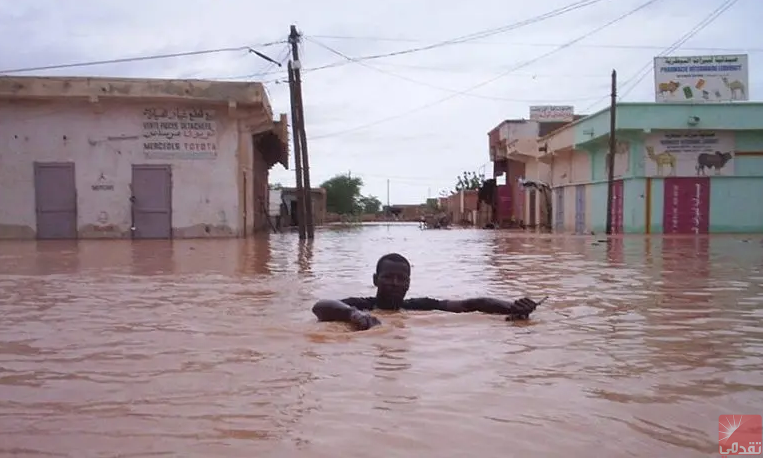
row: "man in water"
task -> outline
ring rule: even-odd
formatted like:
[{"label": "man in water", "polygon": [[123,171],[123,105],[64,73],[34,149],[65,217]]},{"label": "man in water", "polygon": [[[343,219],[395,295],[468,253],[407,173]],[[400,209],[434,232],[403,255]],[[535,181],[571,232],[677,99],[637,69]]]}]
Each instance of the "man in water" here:
[{"label": "man in water", "polygon": [[438,300],[429,297],[405,299],[410,285],[411,266],[408,260],[400,254],[391,253],[381,257],[377,263],[376,272],[373,276],[373,282],[377,289],[376,297],[352,297],[341,300],[320,300],[311,309],[320,321],[332,321],[349,323],[359,330],[366,330],[382,323],[367,311],[376,310],[398,310],[402,309],[424,311],[438,310],[457,313],[478,311],[483,313],[507,315],[507,320],[527,319],[537,306],[536,302],[527,298],[512,302],[490,298],[477,298],[462,300]]}]

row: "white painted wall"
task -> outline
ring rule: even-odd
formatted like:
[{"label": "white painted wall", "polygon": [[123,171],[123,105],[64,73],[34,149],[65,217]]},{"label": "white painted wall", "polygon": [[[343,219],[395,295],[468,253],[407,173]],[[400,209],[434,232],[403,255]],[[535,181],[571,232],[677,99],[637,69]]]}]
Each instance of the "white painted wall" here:
[{"label": "white painted wall", "polygon": [[[147,159],[143,151],[143,110],[148,107],[175,107],[179,104],[142,103],[138,104],[112,103],[103,105],[103,113],[96,112],[94,103],[65,101],[58,103],[45,102],[1,103],[0,111],[0,225],[22,225],[36,228],[33,162],[74,161],[76,165],[78,227],[117,225],[121,231],[130,231],[130,200],[131,164],[171,164],[173,181],[173,228],[182,229],[198,225],[223,225],[238,233],[241,209],[239,203],[237,150],[239,138],[237,122],[229,118],[223,110],[216,109],[217,159],[171,160]],[[114,187],[114,191],[95,191],[91,188],[102,174]],[[132,137],[127,140],[108,140],[109,137]]]}]

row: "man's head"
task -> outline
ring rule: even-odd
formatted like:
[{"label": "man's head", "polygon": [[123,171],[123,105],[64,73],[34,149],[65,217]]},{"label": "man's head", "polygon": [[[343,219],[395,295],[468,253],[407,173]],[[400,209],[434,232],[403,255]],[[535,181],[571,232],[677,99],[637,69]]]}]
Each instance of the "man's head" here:
[{"label": "man's head", "polygon": [[409,288],[411,269],[409,261],[401,255],[396,253],[391,253],[383,256],[377,261],[376,272],[373,276],[373,280],[374,284],[377,288],[377,298],[381,300],[380,307],[386,304],[392,307],[399,307],[405,297]]}]

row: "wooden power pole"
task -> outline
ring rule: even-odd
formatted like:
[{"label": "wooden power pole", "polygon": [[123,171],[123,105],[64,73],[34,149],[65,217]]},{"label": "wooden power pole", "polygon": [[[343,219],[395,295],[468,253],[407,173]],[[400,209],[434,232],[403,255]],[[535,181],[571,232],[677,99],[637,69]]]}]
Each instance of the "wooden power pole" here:
[{"label": "wooden power pole", "polygon": [[302,241],[306,238],[305,205],[305,197],[303,183],[302,156],[301,140],[298,130],[298,115],[293,71],[291,61],[288,64],[288,78],[290,91],[292,124],[292,129],[294,150],[296,181],[296,188],[297,218],[299,237]]},{"label": "wooden power pole", "polygon": [[301,76],[301,63],[299,59],[299,42],[300,36],[295,25],[291,25],[290,30],[289,41],[291,45],[292,55],[292,59],[290,76],[293,75],[293,85],[291,86],[294,96],[292,103],[296,102],[296,107],[292,109],[293,115],[296,111],[296,117],[293,122],[295,126],[295,133],[299,136],[302,158],[303,180],[303,194],[305,205],[305,222],[307,238],[312,240],[314,236],[313,203],[310,176],[309,158],[304,119],[304,108],[302,95]]},{"label": "wooden power pole", "polygon": [[614,170],[616,147],[616,109],[617,87],[617,72],[613,69],[611,79],[611,94],[610,117],[609,148],[609,154],[607,158],[608,174],[607,206],[606,227],[606,234],[611,235],[613,231],[613,220],[612,216],[613,208]]}]

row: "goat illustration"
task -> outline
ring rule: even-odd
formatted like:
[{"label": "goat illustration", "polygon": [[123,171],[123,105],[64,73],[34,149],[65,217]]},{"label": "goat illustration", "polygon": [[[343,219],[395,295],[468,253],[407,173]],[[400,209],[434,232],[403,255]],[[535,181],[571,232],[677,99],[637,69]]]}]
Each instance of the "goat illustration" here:
[{"label": "goat illustration", "polygon": [[723,153],[717,150],[714,154],[708,153],[703,153],[697,156],[696,171],[697,175],[706,175],[705,169],[715,169],[715,174],[718,175],[723,167],[734,157],[731,152]]}]

